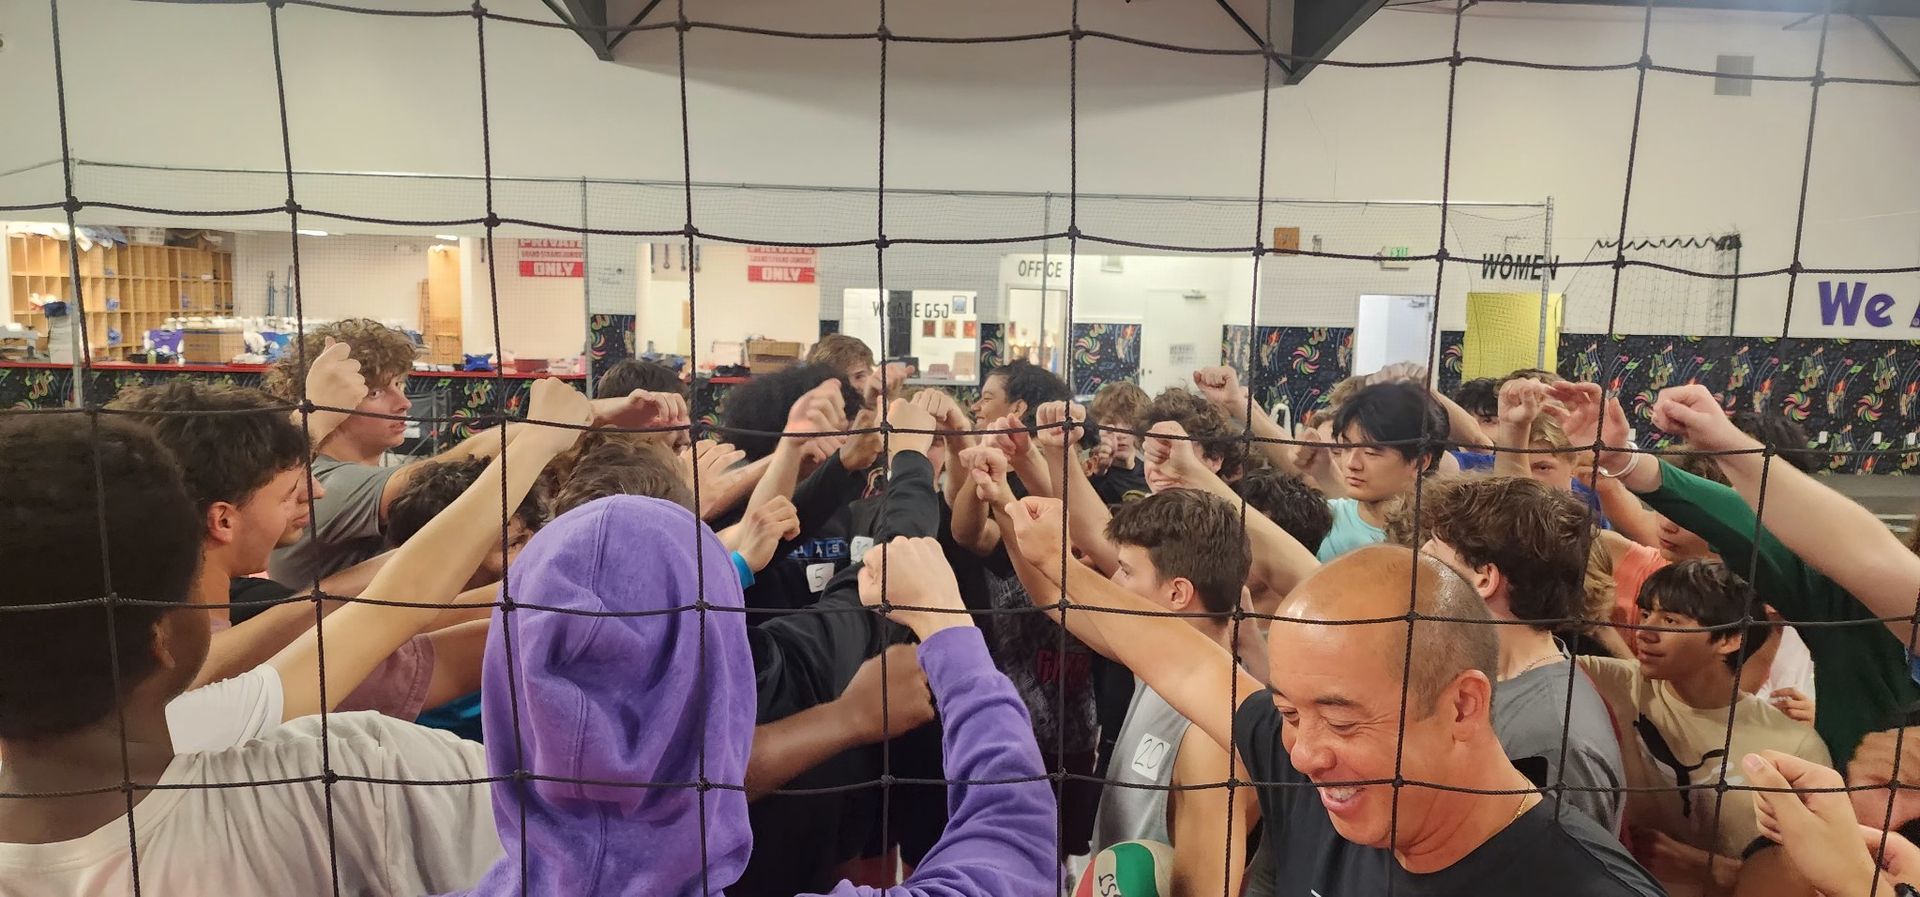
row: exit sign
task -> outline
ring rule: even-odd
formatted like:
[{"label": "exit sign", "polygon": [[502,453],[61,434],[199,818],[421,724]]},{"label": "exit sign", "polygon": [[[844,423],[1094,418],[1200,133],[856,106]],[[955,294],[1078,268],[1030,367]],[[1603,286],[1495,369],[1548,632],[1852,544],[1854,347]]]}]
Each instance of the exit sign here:
[{"label": "exit sign", "polygon": [[1377,254],[1380,259],[1380,267],[1385,270],[1401,270],[1410,268],[1411,249],[1407,246],[1383,246]]}]

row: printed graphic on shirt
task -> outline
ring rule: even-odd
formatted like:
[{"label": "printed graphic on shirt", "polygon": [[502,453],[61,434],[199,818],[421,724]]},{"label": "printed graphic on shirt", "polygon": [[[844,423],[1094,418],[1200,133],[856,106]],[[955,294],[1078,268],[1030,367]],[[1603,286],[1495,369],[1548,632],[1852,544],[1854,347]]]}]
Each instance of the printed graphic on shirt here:
[{"label": "printed graphic on shirt", "polygon": [[1170,743],[1151,734],[1142,734],[1132,758],[1132,769],[1141,776],[1150,779],[1158,779],[1165,762],[1171,750]]},{"label": "printed graphic on shirt", "polygon": [[809,591],[816,594],[822,593],[835,573],[835,565],[830,563],[807,565],[806,573]]}]

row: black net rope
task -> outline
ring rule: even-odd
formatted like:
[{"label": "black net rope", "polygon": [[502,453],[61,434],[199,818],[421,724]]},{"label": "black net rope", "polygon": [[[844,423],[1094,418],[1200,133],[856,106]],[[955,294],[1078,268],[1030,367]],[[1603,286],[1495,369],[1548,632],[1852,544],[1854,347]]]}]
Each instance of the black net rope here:
[{"label": "black net rope", "polygon": [[[309,0],[263,0],[269,25],[286,192],[284,205],[252,209],[173,209],[78,197],[74,181],[76,158],[71,148],[59,0],[49,0],[64,196],[64,201],[0,205],[0,212],[62,211],[68,228],[68,256],[74,288],[73,303],[81,345],[86,346],[88,324],[79,266],[77,217],[83,210],[107,210],[180,217],[214,217],[284,213],[290,234],[297,237],[302,217],[401,226],[484,226],[489,285],[489,315],[496,355],[504,358],[494,247],[496,230],[506,225],[588,236],[679,238],[690,257],[701,241],[737,244],[777,244],[817,248],[873,247],[876,279],[884,307],[888,304],[886,252],[892,246],[978,246],[1040,243],[1047,254],[1056,240],[1064,240],[1068,249],[1065,320],[1072,321],[1077,259],[1082,243],[1180,253],[1248,256],[1254,273],[1254,288],[1248,302],[1248,327],[1257,329],[1260,270],[1264,258],[1279,251],[1295,257],[1358,261],[1432,262],[1435,266],[1434,296],[1439,300],[1449,264],[1479,264],[1476,260],[1448,252],[1446,234],[1451,205],[1455,115],[1460,69],[1469,65],[1561,72],[1636,72],[1636,87],[1617,237],[1612,258],[1559,263],[1567,268],[1606,267],[1612,270],[1607,332],[1610,342],[1616,335],[1621,272],[1638,266],[1694,278],[1727,280],[1786,276],[1788,288],[1781,335],[1786,337],[1800,275],[1869,275],[1920,272],[1920,265],[1843,268],[1805,264],[1802,258],[1816,125],[1823,88],[1840,85],[1881,88],[1920,88],[1920,80],[1830,76],[1825,71],[1832,2],[1821,12],[1818,48],[1812,72],[1806,75],[1737,75],[1658,64],[1650,53],[1655,3],[1646,0],[1643,10],[1640,56],[1632,61],[1578,65],[1462,54],[1461,37],[1472,0],[1454,0],[1451,50],[1447,56],[1365,62],[1283,53],[1272,43],[1273,3],[1267,0],[1265,34],[1254,47],[1205,47],[1176,44],[1081,27],[1079,0],[1072,1],[1069,28],[1017,34],[954,36],[896,34],[889,27],[886,0],[877,0],[877,28],[870,32],[804,32],[689,19],[684,0],[677,0],[674,20],[605,28],[497,14],[477,0],[470,7],[435,10],[402,10]],[[455,19],[471,18],[475,31],[485,205],[483,217],[398,220],[302,206],[296,194],[294,157],[281,44],[282,12],[287,7],[305,7],[322,12],[365,16]],[[878,53],[878,121],[875,234],[873,238],[827,241],[707,232],[696,226],[687,54],[688,35],[699,30],[791,40],[876,42]],[[487,91],[487,31],[490,22],[516,27],[561,28],[611,35],[673,30],[678,83],[684,218],[681,228],[655,230],[590,227],[585,219],[573,224],[501,216],[495,207],[490,108]],[[1068,57],[1068,181],[1066,227],[1054,232],[1050,208],[1043,233],[987,237],[896,236],[889,233],[887,214],[887,168],[888,54],[892,43],[966,45],[1045,41],[1065,40]],[[1253,242],[1246,245],[1198,245],[1151,242],[1083,231],[1080,222],[1078,105],[1081,43],[1086,40],[1105,41],[1175,54],[1258,58],[1262,67],[1260,129]],[[1434,251],[1408,256],[1370,255],[1267,246],[1264,232],[1273,67],[1302,64],[1369,69],[1446,66],[1447,74],[1446,124],[1440,170],[1440,226]],[[1809,105],[1791,261],[1783,267],[1734,273],[1701,271],[1627,257],[1628,232],[1647,78],[1649,72],[1697,78],[1731,78],[1809,86]],[[133,858],[133,891],[141,894],[138,837],[132,822],[138,792],[184,788],[244,788],[319,781],[325,793],[327,822],[325,833],[335,893],[339,891],[332,787],[341,781],[416,787],[511,782],[525,794],[526,783],[540,781],[642,788],[691,788],[699,790],[702,866],[706,867],[707,793],[714,790],[742,790],[742,783],[709,781],[706,770],[706,745],[700,745],[695,780],[688,782],[611,782],[544,775],[526,769],[517,690],[519,672],[511,648],[517,615],[529,612],[625,617],[694,612],[700,619],[699,681],[705,682],[707,663],[705,637],[707,614],[746,612],[747,608],[711,604],[704,577],[704,528],[697,524],[693,535],[699,579],[692,604],[646,611],[581,611],[516,600],[503,576],[497,603],[506,653],[505,662],[513,709],[516,768],[509,773],[456,780],[400,780],[342,774],[333,768],[324,712],[321,716],[321,773],[261,781],[186,786],[135,783],[125,741],[124,711],[120,710],[122,780],[118,785],[53,793],[0,794],[3,799],[55,797],[120,792],[125,796],[128,814],[128,845]],[[1066,734],[1063,726],[1054,747],[1057,769],[1041,777],[988,780],[937,779],[895,776],[889,747],[883,743],[880,780],[832,787],[780,789],[775,794],[832,794],[878,787],[881,791],[881,832],[890,833],[894,785],[989,785],[1047,779],[1061,798],[1069,781],[1099,782],[1107,786],[1175,792],[1226,787],[1229,818],[1239,789],[1250,785],[1257,788],[1310,787],[1314,785],[1240,781],[1231,762],[1220,781],[1158,786],[1114,782],[1067,770]],[[1556,799],[1581,792],[1646,793],[1679,793],[1703,790],[1713,792],[1716,834],[1727,792],[1737,790],[1767,790],[1748,785],[1728,785],[1724,776],[1712,783],[1662,787],[1603,788],[1569,784],[1562,778],[1539,789],[1479,789],[1408,779],[1402,775],[1408,694],[1402,689],[1394,774],[1390,779],[1341,784],[1392,786],[1394,796],[1390,830],[1397,841],[1401,788],[1412,787],[1488,795],[1539,793]],[[1359,625],[1402,622],[1407,628],[1409,648],[1402,660],[1403,683],[1411,673],[1413,648],[1420,624],[1559,626],[1588,622],[1581,617],[1539,621],[1473,621],[1420,613],[1416,590],[1410,582],[1408,612],[1388,617],[1331,622],[1302,619],[1239,608],[1230,615],[1230,643],[1237,657],[1244,621],[1310,622],[1319,625]],[[115,682],[120,677],[112,618],[115,608],[165,603],[119,598],[112,586],[106,530],[105,489],[97,450],[94,463],[105,594],[98,598],[50,604],[0,607],[0,613],[100,605],[106,611]],[[1061,623],[1058,644],[1063,674],[1057,682],[1056,707],[1060,719],[1066,716],[1067,615],[1083,613],[1136,614],[1178,619],[1214,617],[1205,613],[1120,610],[1077,604],[1064,594],[1055,606],[1032,608],[994,608],[959,611],[982,616],[1059,612]],[[516,420],[504,405],[505,370],[496,367],[494,406],[481,416],[384,415],[314,404],[301,382],[299,400],[278,410],[301,410],[303,430],[307,415],[322,410],[423,423],[456,422],[503,428]],[[885,476],[891,477],[892,438],[897,432],[930,435],[935,439],[963,435],[963,431],[898,428],[889,420],[891,383],[882,368],[877,426],[846,428],[837,435],[880,434]],[[1306,446],[1314,443],[1291,438],[1258,436],[1251,424],[1262,361],[1256,346],[1246,361],[1249,383],[1245,399],[1248,422],[1239,436],[1246,451],[1258,445]],[[0,415],[78,413],[88,415],[97,438],[100,417],[117,413],[84,394],[83,381],[76,381],[73,407],[28,411],[3,410]],[[1724,626],[1674,627],[1643,623],[1620,627],[1630,632],[1749,632],[1756,626],[1781,627],[1786,625],[1748,616]],[[1908,616],[1853,620],[1793,621],[1793,627],[1811,629],[1842,626],[1873,626],[1904,622],[1909,624],[1908,650],[1920,636],[1920,612]],[[317,579],[310,594],[287,600],[312,602],[317,626],[328,600],[408,607],[442,607],[446,603],[353,598],[324,594]],[[1766,443],[1759,451],[1762,457],[1759,493],[1755,501],[1755,543],[1767,538],[1764,531],[1768,475],[1781,447]],[[299,239],[292,239],[293,311],[300,333],[307,331],[302,295]],[[1423,432],[1419,439],[1368,445],[1492,449],[1450,441],[1443,433]],[[1905,729],[1896,729],[1893,780],[1889,785],[1815,789],[1847,792],[1883,788],[1893,793],[1908,787],[1898,781]],[[697,369],[698,300],[691,277],[689,284],[691,367]],[[1428,371],[1438,370],[1439,316],[1436,311],[1430,323]],[[501,487],[502,554],[509,553],[505,523],[513,512],[504,478]],[[1572,723],[1570,702],[1561,720],[1561,769],[1565,768]],[[873,613],[865,608],[809,607],[769,613]],[[604,428],[628,432],[655,432],[684,428],[696,444],[701,434],[697,423],[682,427]],[[1822,453],[1837,456],[1897,455],[1909,453],[1895,448]],[[1657,456],[1740,453],[1674,452],[1628,446],[1624,451]],[[502,845],[519,856],[522,893],[526,890],[527,859],[523,845]],[[1073,383],[1075,359],[1070,346],[1061,346],[1067,383]],[[89,351],[77,354],[76,365],[87,375],[95,369]],[[1072,443],[1064,439],[1059,463],[1077,463]],[[1722,745],[1730,755],[1734,728],[1731,708]],[[891,358],[888,328],[881,327],[881,359]],[[1065,820],[1056,825],[1056,853],[1064,853]],[[1603,446],[1596,431],[1590,444],[1597,467]],[[1760,560],[1756,551],[1746,572],[1749,582],[1756,577]],[[1419,519],[1423,489],[1414,489],[1413,514]],[[1227,697],[1235,710],[1242,699],[1237,682]],[[710,893],[730,883],[706,881],[703,873],[702,889]],[[695,507],[700,506],[701,481],[696,476],[692,484]],[[324,635],[317,638],[320,669],[325,670]],[[1243,529],[1250,510],[1244,497],[1238,507]],[[1070,435],[1075,430],[1072,414],[1058,426]],[[1570,693],[1579,670],[1570,663],[1567,687]],[[982,428],[964,434],[979,435],[1000,432],[981,422]],[[305,340],[294,340],[305,370]],[[325,675],[319,681],[321,704],[327,705]],[[526,831],[526,803],[520,800],[521,830]],[[887,685],[883,652],[881,686],[884,704]],[[1601,406],[1614,397],[1602,382]],[[1231,866],[1234,850],[1227,844],[1223,859]],[[503,431],[500,453],[503,461],[509,448]],[[791,435],[735,430],[739,435]],[[1548,452],[1552,449],[1506,449],[1501,451]],[[1739,669],[1736,665],[1734,699],[1738,698]],[[885,593],[885,564],[878,573]],[[307,472],[309,490],[314,485],[311,465]],[[308,537],[315,537],[315,523],[310,521]],[[1728,756],[1722,759],[1723,770],[1734,761]],[[1058,884],[1066,887],[1064,864]],[[1881,827],[1892,819],[1890,805]],[[1031,426],[1018,426],[1014,430],[1035,431]],[[695,696],[702,715],[708,710]],[[880,611],[892,609],[883,599]],[[1063,544],[1071,544],[1063,530]]]}]

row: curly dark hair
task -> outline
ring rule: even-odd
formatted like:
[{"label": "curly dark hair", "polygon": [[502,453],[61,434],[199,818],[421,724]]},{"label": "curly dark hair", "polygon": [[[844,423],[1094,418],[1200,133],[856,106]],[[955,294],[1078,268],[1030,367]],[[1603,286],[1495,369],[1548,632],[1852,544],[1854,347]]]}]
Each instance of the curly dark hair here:
[{"label": "curly dark hair", "polygon": [[1232,481],[1244,471],[1247,458],[1244,432],[1198,394],[1180,387],[1172,387],[1155,396],[1145,411],[1141,422],[1144,429],[1164,421],[1178,422],[1185,430],[1203,456],[1221,460],[1219,475],[1223,480]]},{"label": "curly dark hair", "polygon": [[986,373],[986,379],[1000,378],[1002,391],[1008,402],[1025,401],[1026,409],[1022,422],[1031,428],[1039,407],[1050,402],[1071,401],[1073,395],[1071,389],[1059,376],[1044,368],[1021,358],[994,368]]},{"label": "curly dark hair", "polygon": [[1739,430],[1773,448],[1778,456],[1801,471],[1811,473],[1820,468],[1819,453],[1813,450],[1808,432],[1801,424],[1777,412],[1762,412],[1742,410],[1732,413],[1731,420]]},{"label": "curly dark hair", "polygon": [[1270,466],[1261,466],[1247,471],[1234,486],[1235,491],[1254,509],[1283,529],[1310,552],[1316,552],[1332,526],[1332,514],[1324,496],[1300,477]]},{"label": "curly dark hair", "polygon": [[1419,506],[1421,530],[1451,548],[1469,567],[1494,566],[1508,583],[1508,607],[1518,621],[1544,621],[1581,617],[1585,601],[1584,580],[1592,534],[1589,509],[1571,495],[1527,477],[1497,476],[1452,476],[1426,482]]},{"label": "curly dark hair", "polygon": [[324,350],[327,338],[348,344],[352,358],[360,362],[362,375],[370,388],[379,389],[411,373],[418,346],[407,334],[368,318],[351,318],[319,326],[306,332],[297,347],[290,345],[266,374],[262,386],[266,391],[287,401],[297,401],[301,394],[306,374],[303,363],[317,357]]},{"label": "curly dark hair", "polygon": [[[164,616],[186,605],[199,565],[204,527],[175,458],[146,427],[110,416],[36,415],[0,420],[0,564],[9,579],[0,596],[6,623],[0,626],[0,738],[29,739],[63,735],[108,717],[129,688],[147,678],[155,668],[154,635]],[[37,607],[98,600],[111,593],[124,601],[110,608],[102,602],[63,607]]]},{"label": "curly dark hair", "polygon": [[1456,404],[1469,413],[1477,417],[1498,417],[1498,394],[1500,387],[1500,382],[1492,378],[1478,378],[1463,382],[1456,389],[1452,397]]},{"label": "curly dark hair", "polygon": [[310,446],[300,427],[292,422],[286,403],[259,390],[203,381],[175,379],[161,383],[125,388],[105,407],[146,428],[185,465],[186,482],[202,515],[217,501],[239,506],[280,473],[308,461]]},{"label": "curly dark hair", "polygon": [[780,442],[777,434],[782,431],[793,404],[810,390],[831,379],[841,382],[845,413],[850,422],[863,405],[862,397],[849,384],[843,371],[816,363],[756,377],[727,395],[722,412],[723,416],[722,437],[746,454],[749,462],[770,455]]},{"label": "curly dark hair", "polygon": [[[491,463],[491,459],[475,457],[452,460],[421,462],[425,467],[414,473],[400,494],[390,503],[385,534],[390,547],[400,546],[415,535],[470,488]],[[512,515],[530,531],[537,531],[546,521],[545,495],[541,488],[535,487],[522,502]]]}]

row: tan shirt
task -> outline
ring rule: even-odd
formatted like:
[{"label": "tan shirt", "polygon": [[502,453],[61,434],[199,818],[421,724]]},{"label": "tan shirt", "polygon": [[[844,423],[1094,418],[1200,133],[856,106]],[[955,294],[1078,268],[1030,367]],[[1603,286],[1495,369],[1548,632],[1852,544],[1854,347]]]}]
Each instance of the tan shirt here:
[{"label": "tan shirt", "polygon": [[[1673,788],[1679,785],[1710,786],[1724,777],[1729,785],[1746,784],[1738,763],[1748,753],[1771,749],[1830,766],[1830,754],[1812,726],[1795,721],[1760,697],[1745,694],[1733,706],[1731,742],[1728,738],[1728,708],[1698,709],[1684,703],[1667,682],[1646,678],[1637,662],[1607,658],[1579,657],[1612,711],[1619,733],[1627,783],[1630,788]],[[1658,831],[1690,845],[1736,859],[1758,834],[1752,792],[1729,790],[1719,808],[1717,834],[1715,816],[1716,792],[1709,787],[1682,792],[1629,792],[1626,817],[1631,828]]]}]

